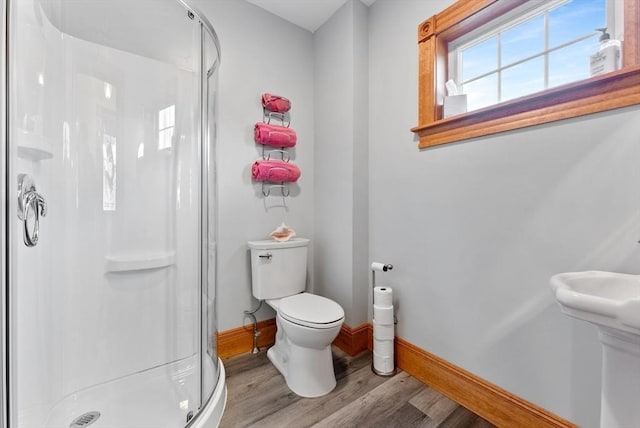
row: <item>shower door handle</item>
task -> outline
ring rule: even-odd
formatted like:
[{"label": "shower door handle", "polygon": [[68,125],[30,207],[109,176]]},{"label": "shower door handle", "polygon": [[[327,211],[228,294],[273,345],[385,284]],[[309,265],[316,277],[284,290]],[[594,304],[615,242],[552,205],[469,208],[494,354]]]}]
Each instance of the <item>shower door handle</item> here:
[{"label": "shower door handle", "polygon": [[[40,216],[46,216],[47,210],[47,204],[45,198],[36,191],[35,184],[32,178],[26,174],[20,174],[18,177],[18,217],[23,223],[23,239],[26,246],[31,247],[37,245],[39,237],[39,226]],[[28,223],[33,216],[33,227],[30,232]]]}]

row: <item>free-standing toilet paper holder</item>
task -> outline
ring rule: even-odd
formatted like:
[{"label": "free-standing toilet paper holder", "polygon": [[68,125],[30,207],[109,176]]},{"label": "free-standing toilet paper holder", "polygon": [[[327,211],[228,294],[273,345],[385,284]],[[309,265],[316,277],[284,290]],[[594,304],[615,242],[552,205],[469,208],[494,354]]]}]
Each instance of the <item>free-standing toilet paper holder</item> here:
[{"label": "free-standing toilet paper holder", "polygon": [[[371,264],[372,278],[372,311],[375,304],[374,292],[376,287],[376,282],[375,277],[376,271],[382,272],[386,272],[393,269],[393,264],[384,264],[382,263],[374,262]],[[371,368],[374,374],[385,377],[390,377],[396,375],[397,369],[394,361],[393,366],[393,370],[389,372],[382,372],[376,369],[373,361],[372,360]],[[393,317],[394,325],[397,324],[397,319],[394,313]],[[395,360],[395,351],[394,353],[394,358]],[[375,338],[374,343],[375,345]]]}]

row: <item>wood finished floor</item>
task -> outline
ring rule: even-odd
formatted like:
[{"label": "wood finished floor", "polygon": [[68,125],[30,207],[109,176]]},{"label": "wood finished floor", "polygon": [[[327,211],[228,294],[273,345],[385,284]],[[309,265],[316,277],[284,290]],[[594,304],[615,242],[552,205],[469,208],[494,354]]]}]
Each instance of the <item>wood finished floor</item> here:
[{"label": "wood finished floor", "polygon": [[273,427],[368,427],[391,428],[395,427],[448,428],[489,428],[493,425],[402,371],[391,377],[376,376],[371,370],[371,353],[367,351],[352,358],[333,346],[334,365],[337,381],[337,387],[328,395],[313,399],[300,398],[288,389],[283,378],[267,358],[265,350],[256,355],[246,354],[224,360],[227,378],[228,402],[219,428],[254,427],[268,428]]}]

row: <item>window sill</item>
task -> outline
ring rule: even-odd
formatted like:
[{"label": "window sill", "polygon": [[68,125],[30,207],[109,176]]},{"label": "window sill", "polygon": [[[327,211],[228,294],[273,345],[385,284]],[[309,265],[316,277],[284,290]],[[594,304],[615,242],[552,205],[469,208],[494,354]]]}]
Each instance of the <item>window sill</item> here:
[{"label": "window sill", "polygon": [[419,135],[419,149],[468,139],[584,115],[632,105],[640,103],[640,66],[633,65],[614,72],[550,89],[528,96],[505,102],[471,112],[419,125],[410,130]]}]

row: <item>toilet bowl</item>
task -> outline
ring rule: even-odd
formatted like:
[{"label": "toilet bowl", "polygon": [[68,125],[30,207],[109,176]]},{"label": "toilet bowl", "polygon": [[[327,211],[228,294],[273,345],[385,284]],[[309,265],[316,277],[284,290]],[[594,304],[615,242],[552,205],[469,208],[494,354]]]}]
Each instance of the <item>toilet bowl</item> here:
[{"label": "toilet bowl", "polygon": [[289,388],[298,395],[310,398],[322,396],[333,390],[336,385],[331,349],[331,344],[337,336],[344,321],[344,311],[338,304],[329,299],[308,293],[301,293],[281,299],[269,300],[266,302],[277,311],[276,323],[277,327],[275,345],[270,348],[267,353],[269,359],[284,377]]},{"label": "toilet bowl", "polygon": [[295,238],[285,242],[269,240],[248,242],[251,252],[252,278],[252,290],[254,297],[264,300],[276,311],[276,342],[267,352],[269,359],[283,376],[289,388],[298,395],[309,398],[322,396],[334,389],[336,383],[331,352],[331,344],[337,336],[344,321],[344,310],[339,304],[330,299],[305,292],[308,239]]}]

